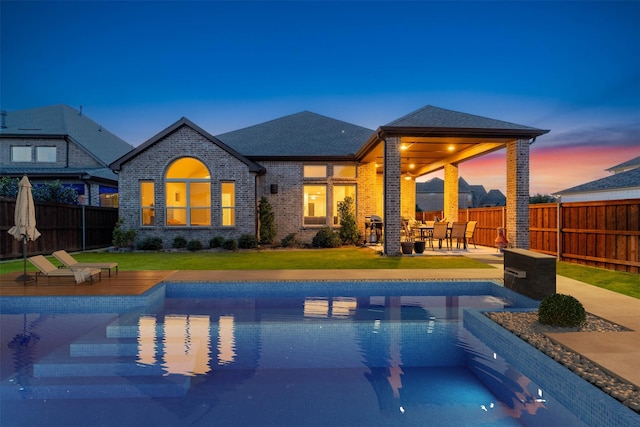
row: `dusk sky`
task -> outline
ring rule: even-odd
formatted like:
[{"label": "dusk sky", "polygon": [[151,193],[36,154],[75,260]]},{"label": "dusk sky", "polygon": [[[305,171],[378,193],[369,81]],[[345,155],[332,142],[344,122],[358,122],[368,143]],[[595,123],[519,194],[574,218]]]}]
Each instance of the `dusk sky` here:
[{"label": "dusk sky", "polygon": [[[549,130],[531,146],[531,194],[547,194],[610,175],[605,169],[640,155],[640,1],[446,1],[375,1],[281,1],[240,1],[40,2],[0,1],[0,108],[10,111],[59,104],[82,108],[85,114],[135,147],[184,116],[215,135],[306,110],[373,129],[426,105],[430,105]],[[460,175],[470,183],[506,191],[504,151],[460,165]]]}]

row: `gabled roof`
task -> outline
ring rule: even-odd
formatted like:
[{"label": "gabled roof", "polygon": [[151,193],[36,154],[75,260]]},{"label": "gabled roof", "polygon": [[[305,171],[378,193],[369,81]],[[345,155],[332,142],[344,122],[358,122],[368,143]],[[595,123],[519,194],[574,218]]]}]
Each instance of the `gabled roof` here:
[{"label": "gabled roof", "polygon": [[607,177],[566,189],[555,193],[559,195],[572,193],[600,191],[614,190],[628,188],[640,187],[640,168],[635,168],[624,172],[620,172]]},{"label": "gabled roof", "polygon": [[79,111],[62,104],[50,106],[7,112],[3,119],[3,125],[0,129],[0,137],[16,137],[20,138],[39,137],[67,137],[83,149],[101,163],[107,166],[114,160],[131,150],[133,146],[121,139],[104,128]]},{"label": "gabled roof", "polygon": [[616,173],[627,170],[635,168],[640,167],[640,156],[633,159],[629,160],[617,165],[605,170],[611,172],[616,172]]},{"label": "gabled roof", "polygon": [[165,129],[134,149],[113,162],[110,166],[114,171],[119,171],[122,165],[167,137],[178,130],[183,127],[187,127],[198,133],[211,142],[227,152],[231,155],[247,165],[250,171],[262,174],[265,171],[263,167],[253,162],[236,151],[186,118],[184,117]]},{"label": "gabled roof", "polygon": [[[440,178],[436,177],[429,180],[430,181],[416,183],[416,193],[444,193],[444,181]],[[473,186],[469,185],[462,177],[458,177],[458,193],[465,193],[473,191]]]},{"label": "gabled roof", "polygon": [[409,128],[420,127],[434,128],[479,129],[508,130],[546,133],[547,131],[503,121],[474,115],[445,109],[428,105],[397,119],[383,126],[382,128],[393,127]]},{"label": "gabled roof", "polygon": [[307,111],[301,112],[238,130],[219,135],[218,138],[244,155],[253,158],[271,158],[352,157],[370,136],[374,131],[369,129]]},{"label": "gabled roof", "polygon": [[478,201],[480,206],[500,206],[506,204],[506,197],[501,191],[496,189],[492,189]]}]

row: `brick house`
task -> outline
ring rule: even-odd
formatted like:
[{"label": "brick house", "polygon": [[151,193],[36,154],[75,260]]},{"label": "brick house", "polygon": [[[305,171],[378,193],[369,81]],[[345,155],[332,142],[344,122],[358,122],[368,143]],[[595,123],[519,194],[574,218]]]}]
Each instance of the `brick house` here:
[{"label": "brick house", "polygon": [[19,178],[27,174],[33,185],[58,180],[65,186],[73,188],[79,195],[79,203],[91,206],[118,207],[118,176],[109,168],[109,164],[121,156],[132,150],[132,146],[108,131],[78,110],[65,105],[55,105],[44,107],[0,113],[0,175]]},{"label": "brick house", "polygon": [[365,218],[371,214],[383,217],[385,232],[384,253],[400,254],[401,216],[414,216],[416,201],[415,177],[441,169],[445,171],[445,216],[456,220],[458,208],[458,163],[507,147],[507,207],[509,240],[519,247],[528,247],[529,145],[532,140],[548,131],[434,107],[427,106],[374,130],[309,112],[302,112],[216,136],[212,135],[184,117],[112,163],[111,167],[119,176],[120,214],[127,228],[136,228],[139,239],[161,236],[167,247],[177,235],[207,243],[214,236],[238,238],[242,234],[256,234],[258,229],[257,204],[261,197],[267,197],[274,210],[279,240],[293,232],[299,239],[309,241],[322,226],[338,227],[337,204],[347,196],[354,197],[358,221],[364,235]]}]

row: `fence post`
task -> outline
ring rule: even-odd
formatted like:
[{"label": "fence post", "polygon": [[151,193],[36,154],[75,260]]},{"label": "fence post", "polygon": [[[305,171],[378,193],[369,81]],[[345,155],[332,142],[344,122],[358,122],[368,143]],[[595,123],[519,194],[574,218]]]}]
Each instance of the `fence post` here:
[{"label": "fence post", "polygon": [[561,254],[562,252],[562,238],[561,234],[562,230],[562,213],[561,215],[562,203],[558,201],[557,206],[557,259],[559,262],[562,258]]},{"label": "fence post", "polygon": [[85,205],[81,205],[82,223],[82,251],[86,251],[86,218]]}]

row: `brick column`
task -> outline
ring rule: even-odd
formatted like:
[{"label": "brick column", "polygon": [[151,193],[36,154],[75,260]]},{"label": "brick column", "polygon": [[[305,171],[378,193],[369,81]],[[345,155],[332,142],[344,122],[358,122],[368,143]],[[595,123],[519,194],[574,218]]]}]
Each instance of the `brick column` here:
[{"label": "brick column", "polygon": [[507,223],[506,225],[507,237],[512,247],[524,249],[529,249],[530,245],[529,238],[529,140],[518,140],[507,144],[507,182],[506,207]]},{"label": "brick column", "polygon": [[458,185],[459,183],[458,164],[444,164],[444,216],[451,222],[458,221],[459,199],[459,190]]},{"label": "brick column", "polygon": [[397,255],[401,254],[400,246],[401,236],[401,169],[400,138],[396,137],[389,137],[384,142],[384,176],[383,180],[384,186],[384,253],[387,255]]}]

